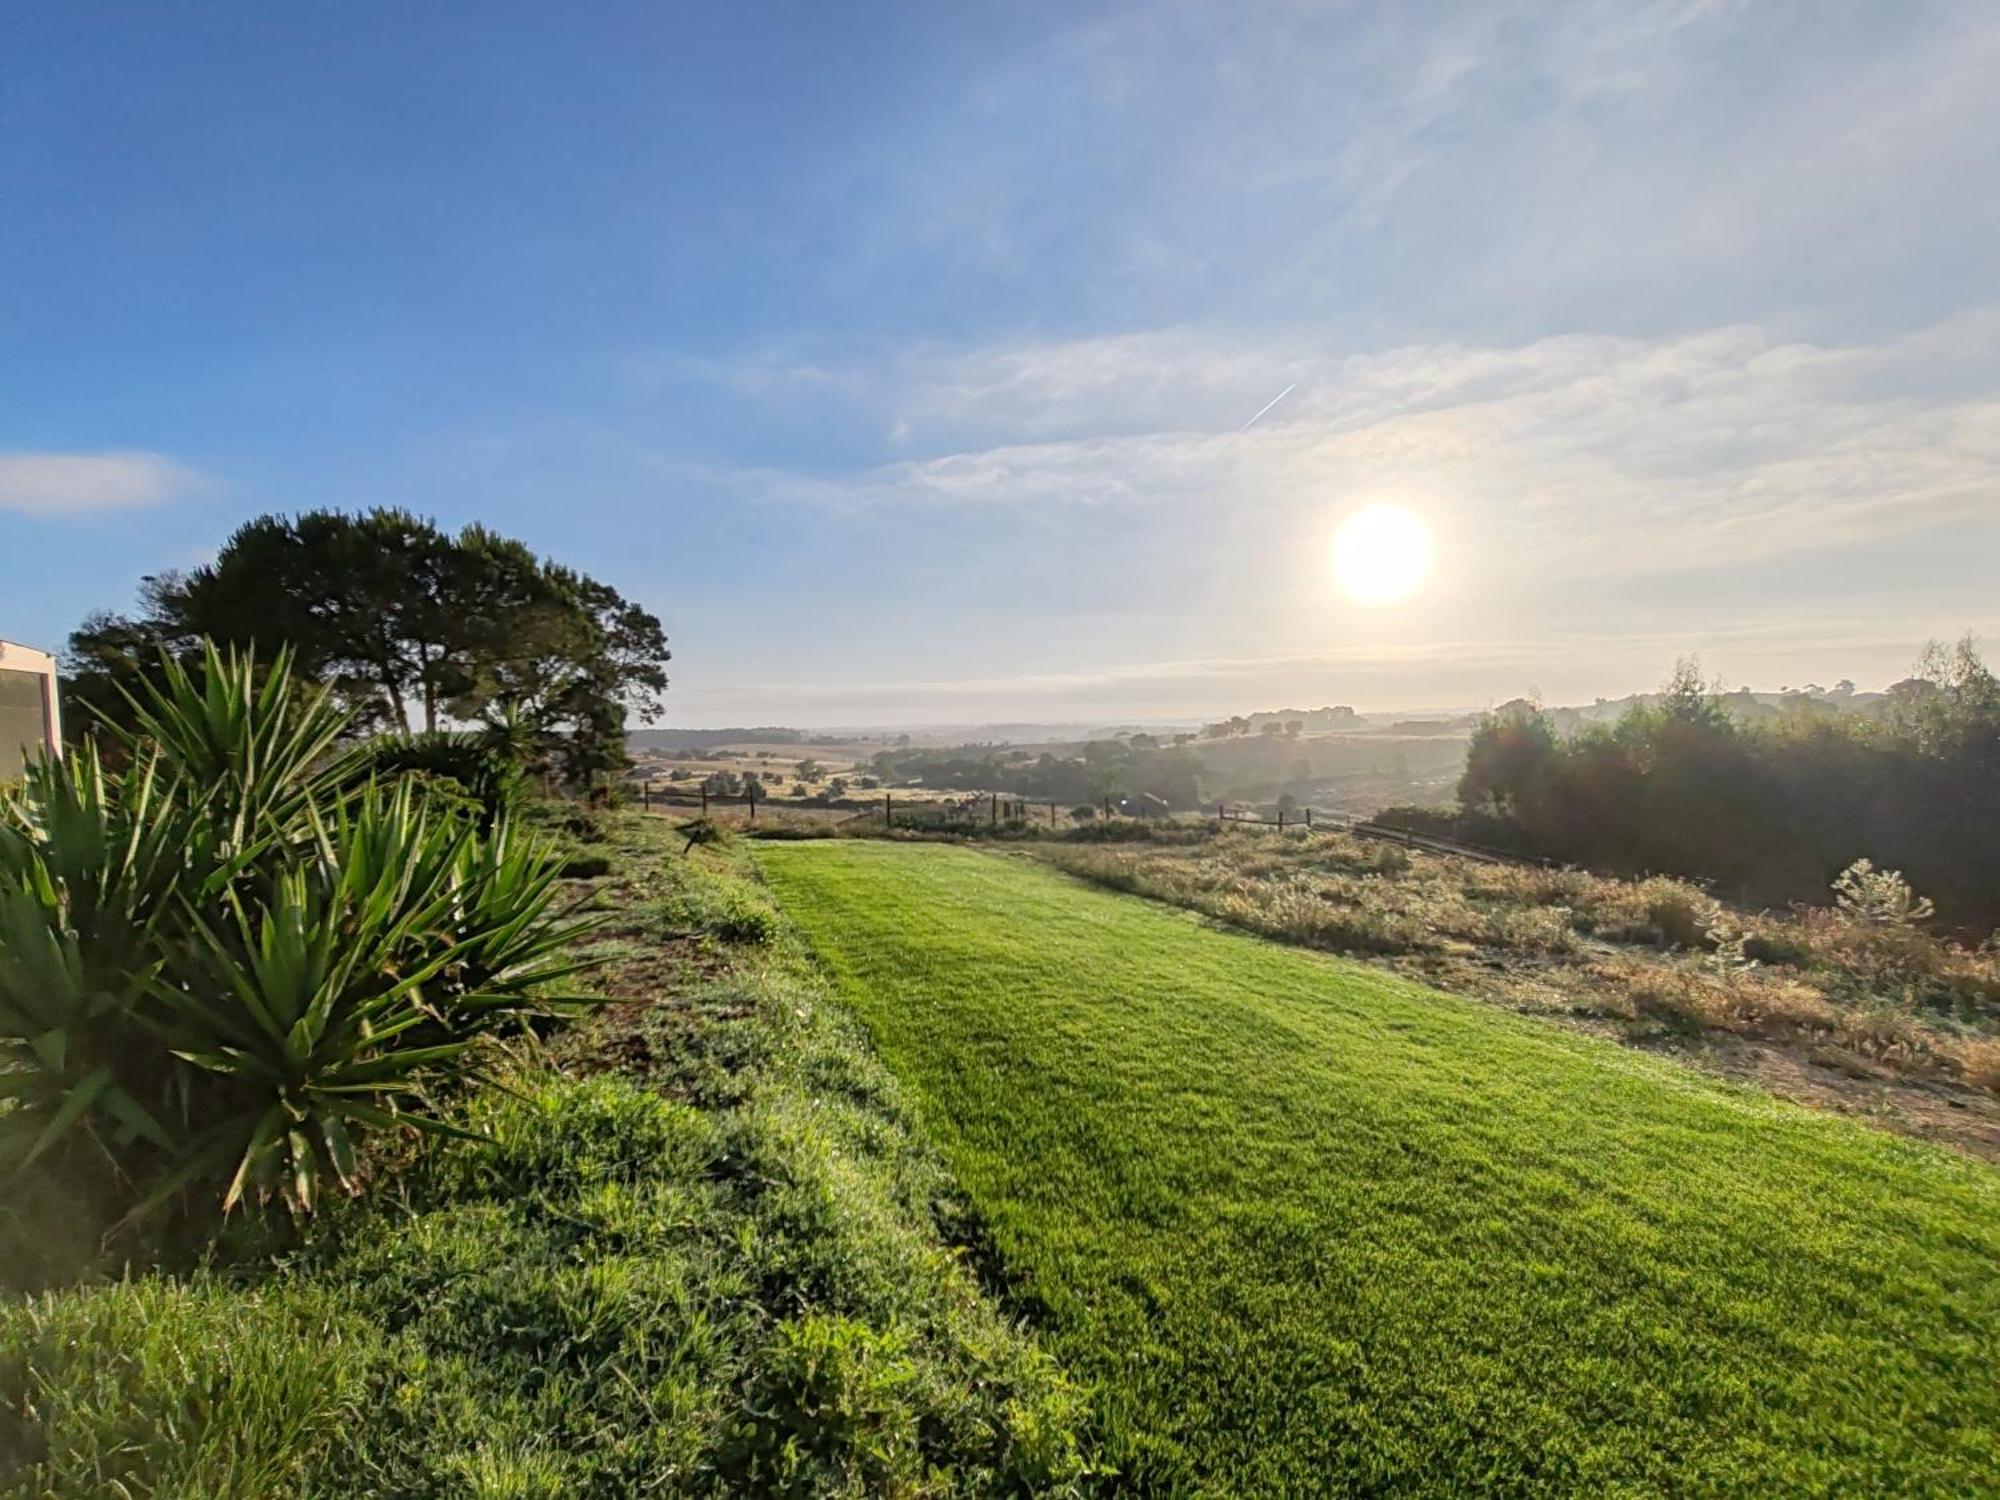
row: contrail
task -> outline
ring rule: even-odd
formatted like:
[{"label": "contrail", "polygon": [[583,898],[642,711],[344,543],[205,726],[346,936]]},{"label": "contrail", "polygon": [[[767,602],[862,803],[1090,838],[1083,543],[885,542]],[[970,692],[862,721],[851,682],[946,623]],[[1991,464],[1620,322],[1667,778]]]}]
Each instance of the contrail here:
[{"label": "contrail", "polygon": [[1289,385],[1256,413],[1238,429],[1239,433],[1246,431],[1296,389],[1296,382]]}]

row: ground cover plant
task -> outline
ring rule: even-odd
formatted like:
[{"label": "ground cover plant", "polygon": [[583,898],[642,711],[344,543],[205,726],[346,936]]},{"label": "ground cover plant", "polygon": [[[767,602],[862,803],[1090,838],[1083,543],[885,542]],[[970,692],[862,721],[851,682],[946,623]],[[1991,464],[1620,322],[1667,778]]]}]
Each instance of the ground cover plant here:
[{"label": "ground cover plant", "polygon": [[1919,901],[1887,871],[1857,870],[1822,906],[1775,913],[1731,908],[1689,882],[1664,877],[1618,879],[1576,870],[1485,862],[1342,833],[1181,824],[1158,837],[1081,845],[1067,841],[1036,845],[1037,855],[1092,882],[1174,903],[1267,936],[1358,956],[1452,991],[1582,1023],[1641,1045],[1666,1048],[1831,1107],[1866,1111],[1909,1129],[2000,1158],[2000,950],[1968,947],[1932,932]]},{"label": "ground cover plant", "polygon": [[664,1494],[941,1495],[1072,1492],[1088,1478],[1082,1392],[981,1288],[958,1244],[962,1210],[894,1084],[815,976],[729,837],[691,849],[666,820],[612,813],[599,829],[610,870],[590,884],[610,922],[588,945],[604,1001],[555,1032],[496,1087],[468,1090],[449,1120],[477,1138],[404,1144],[377,1162],[378,1192],[322,1211],[299,1246],[275,1259],[220,1250],[208,1271],[89,1284],[0,1302],[0,1496],[265,1498],[273,1495],[524,1500]]},{"label": "ground cover plant", "polygon": [[1988,1165],[1699,1077],[1687,1069],[1332,957],[1222,929],[1166,907],[1083,886],[1028,859],[940,845],[836,840],[760,845],[757,860],[922,1112],[991,1235],[994,1262],[1066,1364],[1096,1380],[1109,1457],[1134,1491],[1229,1493],[1973,1493],[2000,1464],[2000,1395],[1990,1378],[1990,1349],[2000,1333],[2000,1190]]}]

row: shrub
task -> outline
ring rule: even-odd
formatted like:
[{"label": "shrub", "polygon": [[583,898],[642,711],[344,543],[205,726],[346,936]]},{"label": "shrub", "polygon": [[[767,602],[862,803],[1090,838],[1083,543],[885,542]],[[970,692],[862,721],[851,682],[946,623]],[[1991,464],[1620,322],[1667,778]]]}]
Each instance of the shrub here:
[{"label": "shrub", "polygon": [[1705,960],[1711,973],[1726,983],[1731,981],[1739,974],[1755,966],[1756,960],[1747,955],[1748,933],[1721,903],[1710,901],[1700,916],[1703,935],[1711,949]]},{"label": "shrub", "polygon": [[1674,948],[1692,949],[1706,947],[1703,917],[1713,903],[1699,888],[1678,879],[1657,876],[1638,881],[1598,881],[1588,903],[1591,910],[1590,929],[1595,935],[1609,941]]},{"label": "shrub", "polygon": [[1853,862],[1832,883],[1836,906],[1852,920],[1875,927],[1906,928],[1929,919],[1935,912],[1930,899],[1917,896],[1900,871],[1877,869],[1870,860],[1863,858]]},{"label": "shrub", "polygon": [[1080,824],[1059,836],[1068,841],[1086,843],[1143,842],[1165,844],[1202,843],[1214,835],[1212,828],[1205,824],[1174,822],[1162,819],[1114,817]]},{"label": "shrub", "polygon": [[610,857],[603,854],[572,854],[563,864],[560,872],[563,878],[581,880],[599,878],[610,872],[612,865]]},{"label": "shrub", "polygon": [[1492,940],[1503,947],[1528,952],[1551,954],[1566,953],[1575,950],[1576,942],[1571,911],[1561,906],[1503,907],[1490,913],[1489,922]]},{"label": "shrub", "polygon": [[495,823],[515,812],[526,794],[526,776],[505,741],[493,733],[428,731],[415,733],[384,735],[368,742],[360,751],[369,770],[386,781],[413,774],[434,779],[443,791],[464,796],[477,808],[481,829],[490,829]]},{"label": "shrub", "polygon": [[1345,951],[1400,953],[1424,946],[1429,936],[1411,916],[1382,904],[1371,892],[1356,893],[1352,900],[1342,900],[1343,891],[1299,877],[1230,893],[1220,902],[1215,914],[1244,927],[1303,944]]},{"label": "shrub", "polygon": [[1791,980],[1773,979],[1747,972],[1722,977],[1705,965],[1696,968],[1684,962],[1634,962],[1628,959],[1615,971],[1635,1011],[1685,1031],[1713,1028],[1753,1035],[1819,1035],[1837,1030],[1842,1015],[1817,989]]},{"label": "shrub", "polygon": [[543,1008],[542,988],[576,970],[562,950],[585,926],[547,920],[557,864],[500,818],[488,834],[432,804],[409,779],[383,788],[365,759],[333,753],[345,721],[324,692],[300,694],[283,654],[265,672],[250,658],[208,648],[199,679],[171,660],[133,703],[136,729],[119,732],[128,768],[114,775],[87,745],[68,760],[42,764],[0,804],[0,1034],[14,1107],[0,1118],[0,1140],[19,1170],[42,1160],[128,1223],[167,1204],[206,1214],[274,1200],[304,1215],[327,1188],[359,1188],[358,1137],[385,1126],[433,1129],[428,1090],[434,1080],[467,1071],[480,1038],[511,1017]]},{"label": "shrub", "polygon": [[1678,881],[1660,877],[1644,882],[1641,888],[1645,898],[1647,919],[1666,946],[1691,949],[1702,946],[1705,936],[1704,915],[1711,904],[1694,888]]}]

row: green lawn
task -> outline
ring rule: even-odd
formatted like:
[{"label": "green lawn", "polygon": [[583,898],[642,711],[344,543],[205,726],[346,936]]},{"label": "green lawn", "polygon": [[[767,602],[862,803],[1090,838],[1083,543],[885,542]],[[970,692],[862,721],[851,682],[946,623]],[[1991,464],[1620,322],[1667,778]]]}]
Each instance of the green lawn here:
[{"label": "green lawn", "polygon": [[1061,1357],[1096,1384],[1111,1457],[1142,1490],[1220,1493],[1976,1493],[2000,1474],[2000,1194],[1991,1168],[1704,1080],[1670,1065],[1325,957],[1215,928],[1151,903],[1082,886],[1028,861],[943,846],[834,841],[763,846],[758,862],[919,1106],[990,1233],[998,1266]]}]

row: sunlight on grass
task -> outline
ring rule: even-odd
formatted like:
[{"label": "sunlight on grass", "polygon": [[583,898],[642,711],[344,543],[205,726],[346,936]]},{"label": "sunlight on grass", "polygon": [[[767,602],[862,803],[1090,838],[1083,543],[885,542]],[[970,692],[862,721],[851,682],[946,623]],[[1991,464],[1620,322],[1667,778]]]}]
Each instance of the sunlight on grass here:
[{"label": "sunlight on grass", "polygon": [[1027,862],[949,848],[839,842],[762,848],[758,862],[907,1086],[987,1225],[1010,1283],[1071,1367],[1100,1381],[1112,1458],[1142,1487],[1299,1494],[1410,1485],[1457,1493],[1529,1489],[1971,1491],[2000,1461],[2000,1410],[1986,1354],[2000,1330],[2000,1201],[1989,1169],[1343,962],[1223,931],[1151,904],[1080,887]]}]

